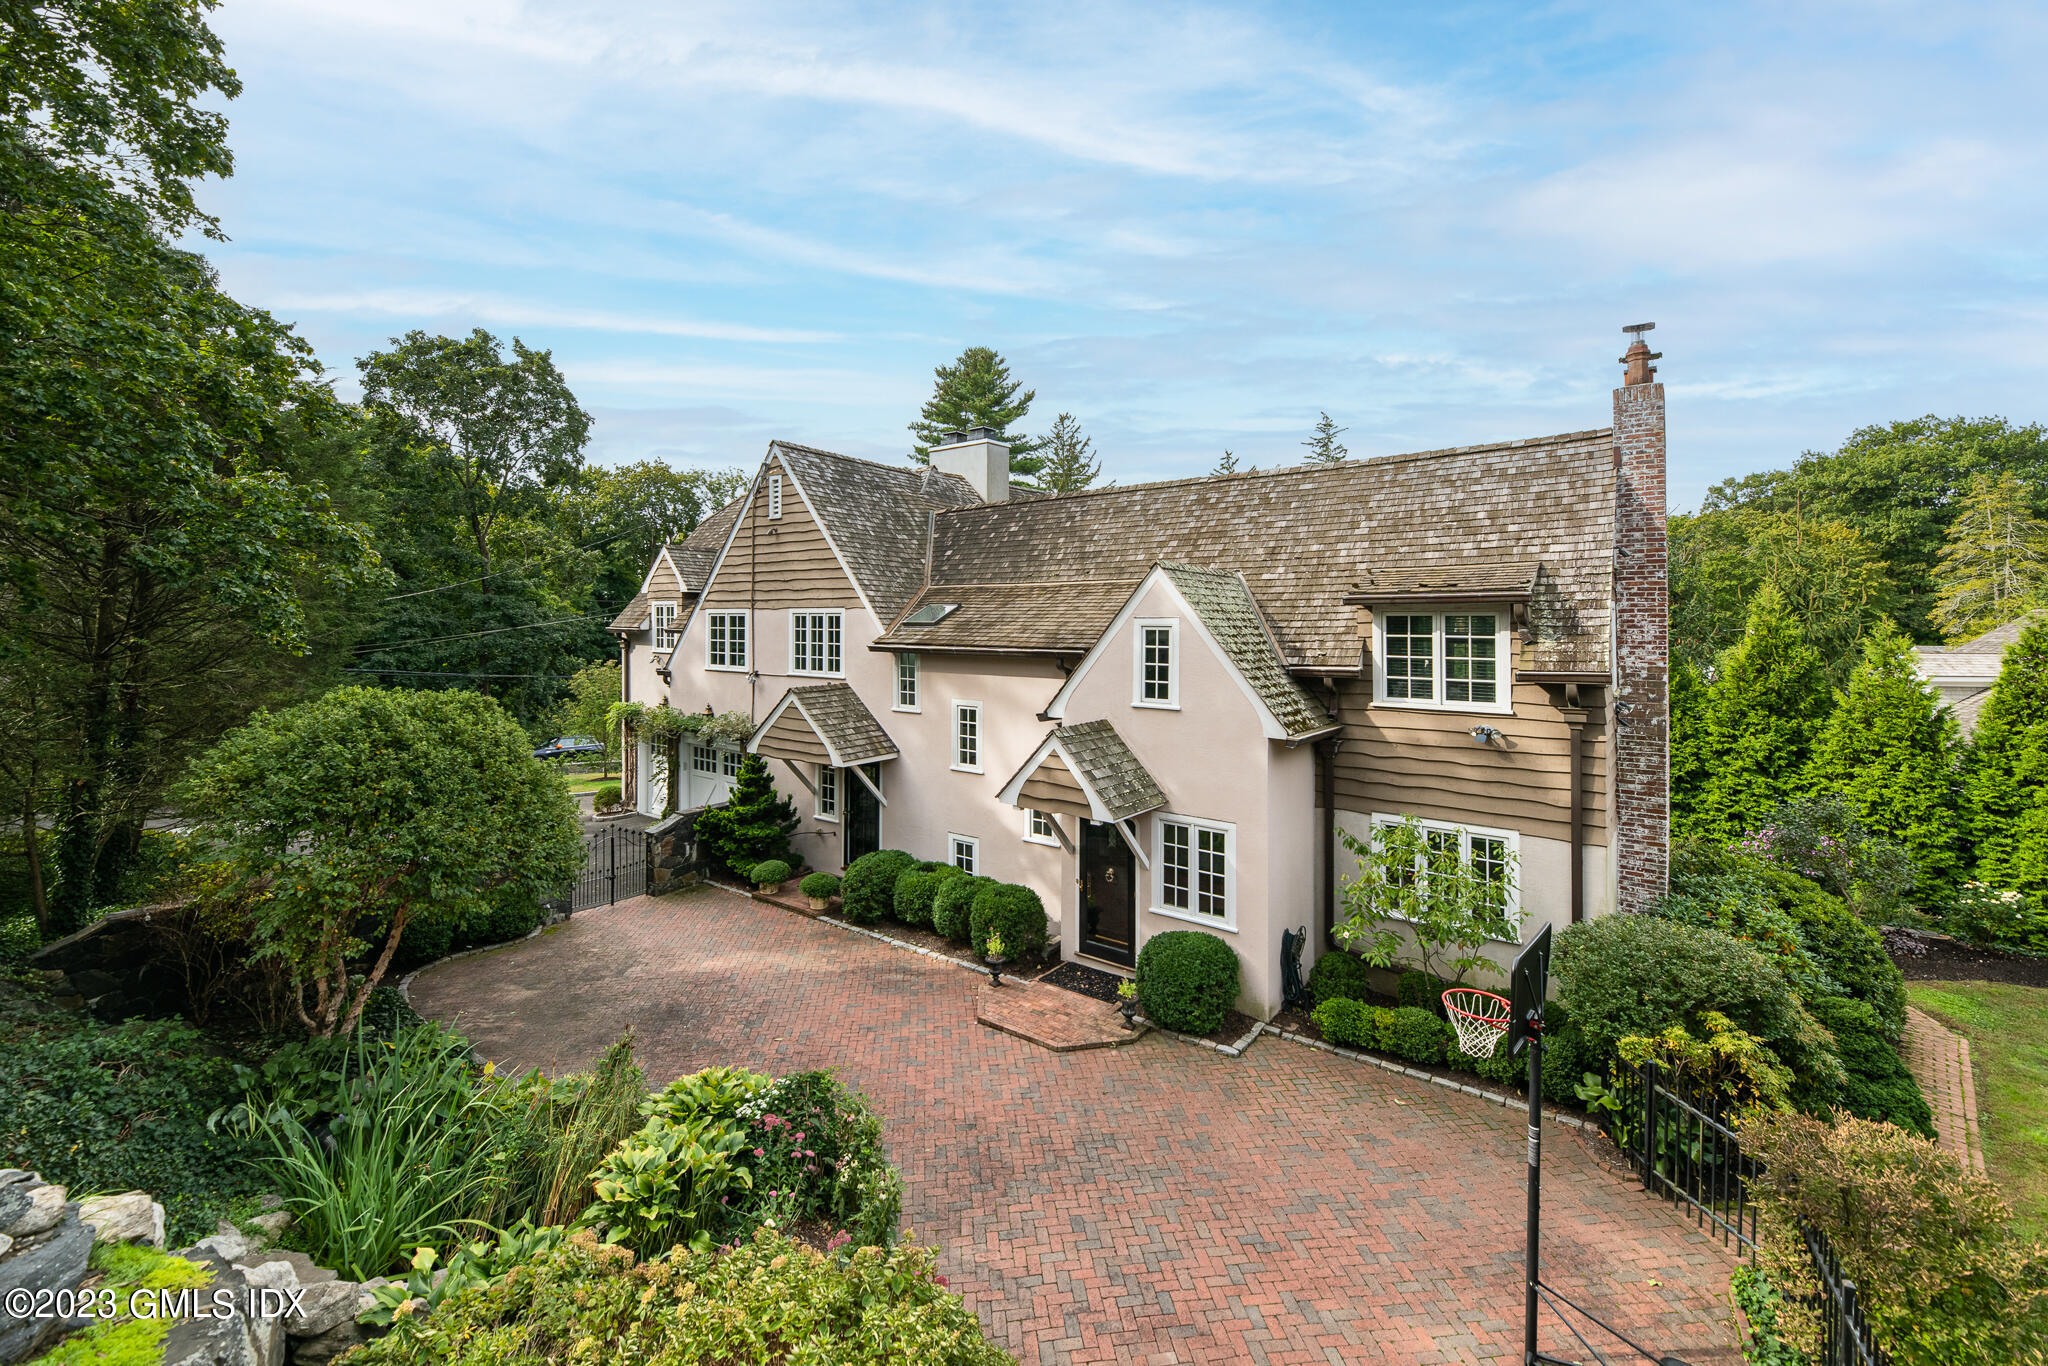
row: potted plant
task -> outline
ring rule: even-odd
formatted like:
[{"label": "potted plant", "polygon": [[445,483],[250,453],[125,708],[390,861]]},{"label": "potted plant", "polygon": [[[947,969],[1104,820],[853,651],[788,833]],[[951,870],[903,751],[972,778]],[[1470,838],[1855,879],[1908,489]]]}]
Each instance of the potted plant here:
[{"label": "potted plant", "polygon": [[840,880],[836,875],[824,872],[815,872],[806,876],[799,885],[800,890],[807,899],[810,910],[822,912],[829,909],[830,899],[839,892]]},{"label": "potted plant", "polygon": [[788,863],[781,860],[768,860],[754,865],[749,875],[750,879],[759,891],[765,893],[773,892],[790,877],[792,871]]},{"label": "potted plant", "polygon": [[1000,986],[1000,969],[1007,961],[1000,933],[991,931],[986,938],[983,957],[990,970],[992,986]]},{"label": "potted plant", "polygon": [[1121,981],[1116,990],[1119,1003],[1118,1007],[1123,1017],[1124,1029],[1128,1031],[1134,1029],[1138,990],[1136,980],[1127,978]]}]

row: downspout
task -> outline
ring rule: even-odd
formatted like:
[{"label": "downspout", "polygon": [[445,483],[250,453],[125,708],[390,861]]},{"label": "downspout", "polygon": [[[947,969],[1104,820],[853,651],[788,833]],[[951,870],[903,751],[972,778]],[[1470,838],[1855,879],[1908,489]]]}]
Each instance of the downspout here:
[{"label": "downspout", "polygon": [[[1315,745],[1322,812],[1320,835],[1321,855],[1321,889],[1319,913],[1322,945],[1328,948],[1337,947],[1334,935],[1336,898],[1335,877],[1336,822],[1335,817],[1335,759],[1342,742],[1342,732]],[[1340,717],[1340,691],[1338,681],[1332,677],[1329,681],[1331,715]]]},{"label": "downspout", "polygon": [[1567,684],[1565,690],[1566,706],[1559,711],[1569,728],[1569,799],[1570,919],[1575,924],[1584,921],[1583,853],[1584,833],[1583,760],[1584,730],[1589,714],[1581,704],[1577,684]]}]

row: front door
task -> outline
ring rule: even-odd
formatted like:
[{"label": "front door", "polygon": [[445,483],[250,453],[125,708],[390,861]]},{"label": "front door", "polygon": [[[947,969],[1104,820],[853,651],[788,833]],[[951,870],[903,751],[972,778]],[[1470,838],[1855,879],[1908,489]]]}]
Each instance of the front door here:
[{"label": "front door", "polygon": [[1082,910],[1081,950],[1095,957],[1127,966],[1135,965],[1136,864],[1132,850],[1113,825],[1081,820],[1079,855]]},{"label": "front door", "polygon": [[[873,791],[848,769],[841,773],[843,812],[842,856],[847,866],[862,855],[880,849],[881,806]],[[869,764],[862,771],[877,788],[881,786],[880,764]]]}]

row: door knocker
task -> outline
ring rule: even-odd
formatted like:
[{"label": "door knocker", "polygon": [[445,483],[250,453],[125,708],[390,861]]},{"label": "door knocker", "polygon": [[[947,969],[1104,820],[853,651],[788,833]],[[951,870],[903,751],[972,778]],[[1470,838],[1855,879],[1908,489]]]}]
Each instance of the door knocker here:
[{"label": "door knocker", "polygon": [[1114,879],[1114,868],[1104,870],[1104,876],[1105,882],[1113,883]]}]

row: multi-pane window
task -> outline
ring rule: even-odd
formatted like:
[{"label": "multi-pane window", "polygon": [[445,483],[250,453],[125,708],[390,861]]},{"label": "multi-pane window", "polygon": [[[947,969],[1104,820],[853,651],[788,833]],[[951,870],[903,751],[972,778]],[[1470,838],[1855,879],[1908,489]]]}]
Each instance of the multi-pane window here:
[{"label": "multi-pane window", "polygon": [[674,602],[655,602],[651,608],[651,619],[653,635],[653,648],[658,651],[673,650],[680,636],[676,628],[678,604]]},{"label": "multi-pane window", "polygon": [[717,752],[709,746],[692,745],[692,766],[694,771],[715,776],[718,772],[718,761]]},{"label": "multi-pane window", "polygon": [[779,474],[771,474],[768,478],[768,510],[767,515],[770,520],[781,519],[783,506],[783,477]]},{"label": "multi-pane window", "polygon": [[[1490,914],[1499,923],[1487,926],[1487,932],[1500,941],[1519,942],[1520,934],[1514,870],[1517,857],[1514,836],[1506,832],[1476,831],[1446,823],[1416,821],[1422,841],[1411,868],[1393,871],[1393,880],[1403,887],[1421,886],[1423,899],[1429,899],[1432,877],[1452,876],[1479,915]],[[1377,840],[1391,839],[1405,824],[1398,816],[1374,816],[1373,824]]]},{"label": "multi-pane window", "polygon": [[976,874],[978,870],[978,840],[972,837],[952,835],[948,837],[951,848],[951,861],[953,866],[970,875]]},{"label": "multi-pane window", "polygon": [[1444,695],[1447,702],[1494,703],[1497,699],[1497,617],[1491,614],[1448,615],[1443,618],[1444,668]]},{"label": "multi-pane window", "polygon": [[1057,834],[1052,818],[1047,812],[1032,809],[1029,813],[1029,833],[1031,838],[1051,842],[1057,842]]},{"label": "multi-pane window", "polygon": [[1384,642],[1385,693],[1389,699],[1429,700],[1434,698],[1434,618],[1430,616],[1394,615],[1386,619]]},{"label": "multi-pane window", "polygon": [[838,674],[842,672],[842,613],[838,611],[816,612],[799,612],[792,613],[791,673]]},{"label": "multi-pane window", "polygon": [[1169,706],[1175,705],[1174,658],[1175,628],[1171,622],[1140,623],[1137,642],[1139,651],[1137,701],[1140,705]]},{"label": "multi-pane window", "polygon": [[1499,612],[1455,613],[1396,613],[1385,615],[1380,633],[1379,698],[1385,702],[1456,709],[1507,711],[1503,617]]},{"label": "multi-pane window", "polygon": [[895,681],[895,710],[916,711],[919,706],[919,670],[918,655],[905,652],[896,654]]},{"label": "multi-pane window", "polygon": [[1232,887],[1231,844],[1234,835],[1230,827],[1162,816],[1159,822],[1160,907],[1164,909],[1228,925],[1232,921],[1231,898]]},{"label": "multi-pane window", "polygon": [[816,813],[819,818],[836,818],[838,813],[839,769],[828,765],[819,765],[818,774]]},{"label": "multi-pane window", "polygon": [[981,767],[980,738],[980,705],[975,703],[954,703],[954,768],[979,771]]},{"label": "multi-pane window", "polygon": [[743,612],[710,612],[707,618],[707,666],[715,668],[744,668],[747,664],[747,618]]},{"label": "multi-pane window", "polygon": [[720,750],[720,762],[722,776],[728,779],[737,778],[742,758],[741,751],[734,749]]}]

